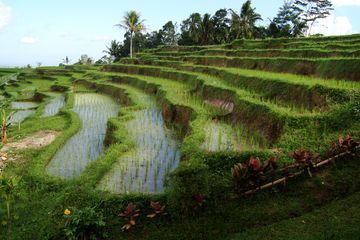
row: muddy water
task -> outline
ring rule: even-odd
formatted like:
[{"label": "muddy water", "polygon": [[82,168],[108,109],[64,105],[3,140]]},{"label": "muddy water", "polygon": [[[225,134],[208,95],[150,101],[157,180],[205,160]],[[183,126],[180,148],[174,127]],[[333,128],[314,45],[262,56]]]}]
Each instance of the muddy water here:
[{"label": "muddy water", "polygon": [[180,143],[174,137],[171,131],[166,127],[160,111],[156,106],[155,101],[151,98],[146,96],[142,96],[148,105],[146,109],[134,112],[134,119],[128,122],[126,126],[131,137],[136,146],[134,150],[121,157],[110,172],[105,175],[99,185],[101,189],[117,193],[138,192],[156,193],[164,191],[164,179],[166,174],[176,168],[179,163],[180,157]]},{"label": "muddy water", "polygon": [[48,117],[57,115],[62,107],[65,105],[65,96],[61,94],[52,94],[54,93],[50,94],[55,97],[50,101],[50,102],[44,109],[44,111],[42,115],[44,117]]},{"label": "muddy water", "polygon": [[104,149],[104,145],[103,142],[105,137],[108,118],[118,116],[119,106],[114,100],[107,96],[93,93],[80,93],[75,95],[75,99],[73,111],[77,113],[81,119],[82,125],[81,129],[71,138],[65,144],[55,155],[47,167],[47,170],[50,175],[58,176],[66,178],[71,178],[80,175],[81,173],[90,162],[97,159]]}]

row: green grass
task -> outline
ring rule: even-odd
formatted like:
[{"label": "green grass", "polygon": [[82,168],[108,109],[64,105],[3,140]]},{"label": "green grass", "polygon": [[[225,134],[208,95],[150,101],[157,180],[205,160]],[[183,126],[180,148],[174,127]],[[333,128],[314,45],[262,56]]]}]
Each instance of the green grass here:
[{"label": "green grass", "polygon": [[[311,115],[316,115],[316,108],[314,111],[306,109],[303,105],[299,104],[299,108],[296,102],[292,105],[281,100],[281,98],[276,99],[272,99],[263,94],[258,94],[256,91],[250,91],[238,88],[234,83],[228,82],[222,78],[216,77],[212,75],[200,73],[201,71],[194,73],[194,71],[188,71],[197,69],[190,66],[185,66],[184,69],[178,68],[181,70],[162,67],[147,67],[136,65],[115,65],[113,71],[124,72],[135,72],[139,74],[163,77],[177,81],[184,82],[193,86],[197,86],[198,89],[202,85],[207,86],[210,88],[217,89],[219,92],[224,91],[229,91],[234,93],[239,98],[252,104],[261,104],[275,111],[288,115],[302,116]],[[213,92],[211,97],[214,99],[224,97]],[[230,96],[224,96],[228,98]],[[190,67],[188,70],[187,67]],[[255,90],[255,88],[251,89]]]},{"label": "green grass", "polygon": [[[322,159],[326,158],[329,145],[341,135],[351,134],[356,140],[360,140],[359,82],[353,81],[327,79],[303,75],[311,73],[320,76],[344,76],[345,71],[357,71],[358,59],[336,59],[331,56],[344,56],[358,50],[359,35],[326,38],[318,38],[235,41],[233,45],[219,46],[160,47],[139,55],[140,59],[123,59],[122,63],[102,67],[84,66],[50,67],[22,70],[17,81],[2,86],[3,106],[7,112],[11,111],[11,102],[22,102],[31,100],[34,94],[44,93],[43,99],[33,108],[34,112],[18,126],[9,127],[8,133],[10,142],[18,141],[39,131],[52,130],[60,133],[53,143],[42,148],[16,151],[16,161],[11,161],[3,173],[5,177],[14,175],[23,177],[10,210],[16,216],[11,223],[0,228],[0,239],[65,239],[63,209],[95,207],[96,212],[103,215],[109,239],[276,239],[355,239],[358,235],[358,203],[360,190],[358,152],[338,159],[322,169],[313,172],[313,176],[304,175],[288,181],[285,186],[278,186],[246,197],[236,195],[230,168],[238,162],[248,164],[250,157],[259,157],[263,163],[270,155],[277,154],[280,168],[294,162],[288,154],[301,147],[319,153]],[[81,112],[75,113],[76,96],[100,94],[108,95],[121,105],[119,114],[101,122],[107,126],[99,145],[105,143],[102,153],[89,163],[76,178],[66,179],[49,175],[45,169],[57,153],[82,129]],[[140,217],[136,219],[136,225],[128,232],[122,232],[121,228],[125,221],[118,216],[131,200],[140,210]],[[50,91],[53,86],[67,87],[66,102],[58,114],[42,117],[55,100]],[[150,201],[160,201],[168,215],[149,220],[146,215],[151,212]],[[300,69],[300,64],[308,64],[300,75],[272,72],[292,67]],[[205,58],[206,63],[190,64],[183,59]],[[198,193],[205,194],[205,201],[200,207],[195,200]],[[74,151],[80,152],[86,137],[77,142]],[[238,54],[246,54],[263,58],[231,58]],[[165,181],[166,175],[179,163],[180,167]],[[4,204],[0,201],[0,220],[4,219]],[[230,50],[238,46],[256,48],[251,50]],[[220,57],[203,56],[195,54],[216,54]],[[328,49],[344,48],[331,54]],[[99,123],[92,121],[92,127],[99,128]],[[255,69],[238,68],[242,64]],[[292,54],[299,56],[307,58],[294,58]],[[261,65],[267,60],[270,65]],[[66,159],[73,158],[72,152]],[[179,146],[174,147],[175,139]]]},{"label": "green grass", "polygon": [[[355,48],[355,49],[338,50],[318,49],[316,47],[309,49],[240,49],[236,50],[232,49],[222,49],[218,48],[204,49],[199,51],[189,52],[175,52],[171,51],[157,52],[151,53],[159,56],[176,56],[178,57],[190,55],[209,56],[217,56],[240,57],[277,57],[300,58],[321,58],[348,57],[360,57],[360,51]],[[146,57],[150,55],[147,52],[142,54],[137,54],[136,57]]]},{"label": "green grass", "polygon": [[[312,113],[311,115],[301,114],[296,115],[288,111],[284,111],[281,107],[265,101],[259,101],[255,99],[248,99],[246,97],[235,97],[231,98],[231,93],[227,92],[222,92],[218,93],[219,87],[213,88],[210,83],[210,88],[205,85],[202,88],[204,93],[208,92],[210,96],[224,97],[229,101],[234,101],[236,107],[236,121],[241,122],[250,130],[256,130],[263,136],[265,131],[267,135],[273,143],[278,141],[279,134],[292,133],[296,129],[300,132],[305,130],[300,130],[307,126],[309,131],[314,128],[321,129],[320,132],[329,132],[330,126],[334,124],[336,120],[334,119],[329,122],[329,118],[338,112],[340,105],[338,104],[333,105],[334,109],[328,113],[318,114],[320,113]],[[162,71],[164,76],[168,76],[168,78],[180,81],[191,83],[190,78],[181,71],[171,71],[167,68],[146,67],[129,65],[115,65],[113,71],[121,71],[138,74],[136,73],[158,76],[162,76]],[[277,142],[280,147],[290,146],[286,149],[293,149],[298,146],[299,140],[290,136],[291,134]],[[321,133],[320,136],[317,134],[310,134],[314,138],[310,140],[303,139],[302,146],[311,146],[315,140],[330,142],[329,137],[322,139],[325,134]],[[334,98],[338,102],[342,101],[344,105],[344,100],[339,100],[346,98],[346,92],[339,90],[339,93],[336,93],[336,87],[334,90],[327,90],[332,94],[330,98]],[[347,94],[350,100],[350,90]],[[331,137],[336,138],[332,132]],[[236,90],[237,94],[242,91]],[[170,72],[174,74],[171,75],[167,74]],[[264,127],[269,125],[274,127]],[[315,144],[309,148],[314,148]],[[194,82],[192,86],[196,85]],[[294,95],[294,93],[288,93]],[[341,96],[338,100],[338,96]],[[249,118],[246,116],[252,116]]]},{"label": "green grass", "polygon": [[360,231],[358,227],[360,223],[360,207],[359,203],[360,197],[360,193],[355,193],[349,197],[320,207],[313,212],[294,219],[283,221],[264,227],[258,227],[226,239],[237,240],[246,239],[250,240],[261,239],[272,239],[276,240],[287,239],[297,239],[301,240],[320,239],[358,239]]},{"label": "green grass", "polygon": [[[284,99],[284,102],[291,102],[300,106],[311,107],[312,103],[309,100],[312,94],[321,95],[331,101],[329,103],[338,101],[343,102],[343,99],[350,95],[352,91],[360,89],[360,85],[356,82],[351,82],[347,81],[322,79],[299,75],[283,73],[276,73],[264,71],[253,70],[234,68],[229,68],[210,66],[186,64],[182,64],[179,62],[174,68],[193,72],[204,73],[214,76],[219,77],[220,81],[232,86],[261,94],[265,98],[270,98]],[[164,61],[139,61],[143,64],[148,64],[156,66],[165,63]],[[132,62],[128,60],[125,62]]]},{"label": "green grass", "polygon": [[250,69],[254,69],[277,72],[281,72],[315,76],[326,78],[345,79],[355,81],[358,79],[359,73],[359,61],[355,58],[344,58],[322,59],[289,58],[258,58],[242,57],[204,56],[187,56],[179,58],[175,57],[159,57],[159,59],[170,60],[181,60],[200,65],[209,65],[216,66],[245,68]]}]

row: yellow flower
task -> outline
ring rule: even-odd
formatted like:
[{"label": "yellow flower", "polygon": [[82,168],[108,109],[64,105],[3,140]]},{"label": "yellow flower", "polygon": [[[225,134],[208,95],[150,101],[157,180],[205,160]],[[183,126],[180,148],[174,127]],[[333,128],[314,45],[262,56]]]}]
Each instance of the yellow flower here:
[{"label": "yellow flower", "polygon": [[72,212],[68,209],[65,209],[64,214],[66,215],[70,215],[71,213]]}]

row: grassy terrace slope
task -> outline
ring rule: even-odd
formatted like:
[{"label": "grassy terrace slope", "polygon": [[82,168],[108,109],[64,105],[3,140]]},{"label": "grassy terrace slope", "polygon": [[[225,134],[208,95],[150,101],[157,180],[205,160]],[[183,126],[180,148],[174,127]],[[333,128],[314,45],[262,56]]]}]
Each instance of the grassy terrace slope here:
[{"label": "grassy terrace slope", "polygon": [[[52,142],[33,148],[0,149],[7,152],[11,160],[6,163],[2,177],[19,176],[21,180],[11,205],[11,220],[7,218],[6,205],[0,201],[0,220],[7,219],[0,230],[0,239],[65,239],[69,219],[74,216],[79,217],[78,225],[91,223],[87,230],[99,239],[232,239],[352,239],[358,235],[358,204],[360,189],[359,149],[321,168],[309,167],[307,173],[291,179],[282,185],[247,196],[240,195],[239,185],[235,183],[230,169],[237,163],[248,165],[250,157],[258,157],[262,163],[271,156],[277,156],[279,168],[287,167],[283,172],[273,172],[272,181],[287,171],[295,161],[288,154],[298,149],[305,149],[318,154],[324,160],[331,156],[330,144],[341,136],[351,135],[355,140],[360,141],[360,35],[333,37],[288,39],[238,40],[229,45],[215,46],[165,46],[138,54],[135,58],[101,66],[82,66],[46,67],[34,69],[0,69],[0,98],[2,107],[10,118],[8,132],[9,146],[14,146],[29,138],[50,134],[54,137]],[[120,230],[127,220],[117,217],[127,207],[129,202],[134,202],[140,211],[135,224],[127,233]],[[168,214],[149,219],[146,215],[151,213],[150,201],[160,201]],[[70,217],[65,217],[63,213],[68,207],[71,211]]]}]

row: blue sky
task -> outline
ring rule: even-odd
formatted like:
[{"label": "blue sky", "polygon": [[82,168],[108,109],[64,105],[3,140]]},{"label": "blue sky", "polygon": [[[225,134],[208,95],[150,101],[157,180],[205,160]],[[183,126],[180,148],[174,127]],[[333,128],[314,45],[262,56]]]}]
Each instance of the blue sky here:
[{"label": "blue sky", "polygon": [[[193,12],[206,13],[212,13],[221,8],[231,8],[238,11],[245,0],[232,0],[222,1],[210,0],[206,1],[192,0],[173,1],[169,0],[131,0],[126,1],[118,0],[87,1],[83,0],[64,0],[60,1],[50,0],[0,0],[0,66],[24,66],[29,63],[34,66],[38,61],[45,65],[58,65],[66,55],[74,62],[83,54],[87,54],[96,60],[105,54],[101,53],[112,39],[123,40],[124,31],[113,26],[119,23],[124,13],[129,10],[135,10],[141,12],[142,16],[146,21],[146,26],[149,31],[157,30],[169,20],[180,23]],[[335,8],[334,13],[314,30],[329,35],[356,33],[360,32],[360,0],[332,0]],[[262,16],[264,20],[263,24],[267,24],[267,19],[276,15],[279,7],[283,4],[283,0],[253,0],[253,5]]]}]

